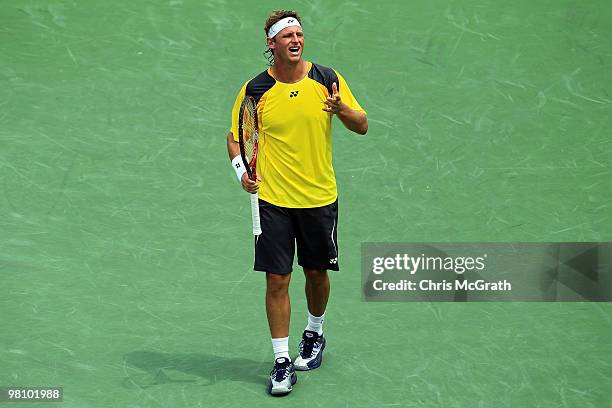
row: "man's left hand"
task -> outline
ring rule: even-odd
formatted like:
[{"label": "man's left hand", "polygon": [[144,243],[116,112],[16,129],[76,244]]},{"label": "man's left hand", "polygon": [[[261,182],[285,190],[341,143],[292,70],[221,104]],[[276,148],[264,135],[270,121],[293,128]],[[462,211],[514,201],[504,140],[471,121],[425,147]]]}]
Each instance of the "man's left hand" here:
[{"label": "man's left hand", "polygon": [[345,106],[342,101],[337,89],[337,84],[334,82],[332,85],[332,95],[327,97],[323,102],[326,106],[322,109],[325,111],[333,114],[337,114],[345,108]]}]

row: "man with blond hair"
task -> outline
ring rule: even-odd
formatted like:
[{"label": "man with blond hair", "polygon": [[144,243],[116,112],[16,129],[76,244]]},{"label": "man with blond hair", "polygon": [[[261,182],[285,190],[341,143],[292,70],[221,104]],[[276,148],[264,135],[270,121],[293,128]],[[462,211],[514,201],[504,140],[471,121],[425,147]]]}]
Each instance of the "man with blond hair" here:
[{"label": "man with blond hair", "polygon": [[[273,395],[288,394],[297,380],[295,370],[311,370],[320,366],[326,342],[322,327],[330,289],[328,270],[339,271],[337,235],[338,210],[336,180],[332,165],[331,118],[336,115],[347,129],[364,135],[368,128],[367,116],[351,92],[343,77],[334,70],[302,59],[304,36],[299,15],[294,11],[278,10],[271,13],[264,27],[271,67],[244,84],[238,94],[232,112],[232,125],[226,141],[230,159],[244,190],[250,193],[258,191],[262,234],[256,239],[254,270],[266,272],[266,308],[275,359],[267,391]],[[252,96],[257,103],[259,126],[258,181],[250,180],[241,162],[238,140],[238,116],[241,103],[245,96]],[[296,244],[299,265],[303,268],[306,280],[305,289],[308,308],[308,321],[301,340],[297,357],[292,361],[289,352],[290,301],[288,292]]]}]

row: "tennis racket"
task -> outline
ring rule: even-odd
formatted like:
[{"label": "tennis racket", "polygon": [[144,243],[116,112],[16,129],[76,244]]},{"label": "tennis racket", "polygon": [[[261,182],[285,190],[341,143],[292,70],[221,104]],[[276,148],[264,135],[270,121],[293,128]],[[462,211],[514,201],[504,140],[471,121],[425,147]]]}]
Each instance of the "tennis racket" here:
[{"label": "tennis racket", "polygon": [[[239,144],[241,157],[249,178],[254,181],[257,181],[256,167],[258,148],[258,123],[256,102],[252,96],[246,96],[241,105],[239,113]],[[253,233],[256,237],[262,233],[260,222],[258,199],[258,194],[256,192],[251,194],[251,206],[253,229]]]}]

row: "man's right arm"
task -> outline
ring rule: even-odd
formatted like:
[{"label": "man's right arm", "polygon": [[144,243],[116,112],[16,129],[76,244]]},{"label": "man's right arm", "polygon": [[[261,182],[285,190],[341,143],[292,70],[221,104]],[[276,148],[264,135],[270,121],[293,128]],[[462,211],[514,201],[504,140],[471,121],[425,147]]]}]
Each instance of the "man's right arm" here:
[{"label": "man's right arm", "polygon": [[227,147],[230,161],[234,159],[236,156],[240,154],[240,150],[239,143],[234,140],[233,133],[230,131],[227,136]]},{"label": "man's right arm", "polygon": [[[240,148],[239,143],[234,140],[233,133],[230,131],[227,136],[227,145],[228,153],[230,161],[231,161],[236,157],[240,155]],[[246,172],[242,175],[241,182],[242,186],[244,190],[250,193],[254,193],[258,190],[259,186],[257,182],[250,180]]]}]

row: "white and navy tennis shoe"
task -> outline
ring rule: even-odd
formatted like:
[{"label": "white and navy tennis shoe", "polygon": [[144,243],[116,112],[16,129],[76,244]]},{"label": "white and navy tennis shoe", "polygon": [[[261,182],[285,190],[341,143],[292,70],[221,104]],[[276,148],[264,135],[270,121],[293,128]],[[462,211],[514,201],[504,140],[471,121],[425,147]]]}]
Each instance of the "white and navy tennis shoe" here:
[{"label": "white and navy tennis shoe", "polygon": [[302,339],[299,345],[299,356],[296,357],[294,364],[295,369],[302,371],[311,370],[317,368],[321,365],[323,353],[326,343],[324,336],[312,331],[306,330],[303,333]]},{"label": "white and navy tennis shoe", "polygon": [[281,357],[275,360],[275,364],[270,374],[270,380],[268,388],[268,394],[278,396],[290,393],[294,384],[297,382],[297,376],[295,372],[294,365],[289,358]]}]

